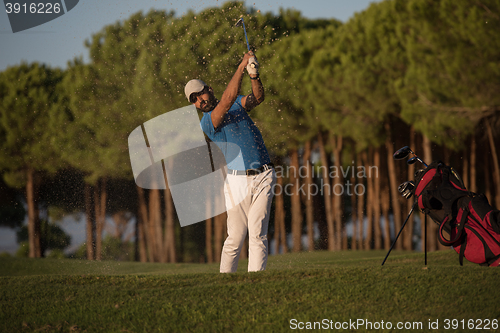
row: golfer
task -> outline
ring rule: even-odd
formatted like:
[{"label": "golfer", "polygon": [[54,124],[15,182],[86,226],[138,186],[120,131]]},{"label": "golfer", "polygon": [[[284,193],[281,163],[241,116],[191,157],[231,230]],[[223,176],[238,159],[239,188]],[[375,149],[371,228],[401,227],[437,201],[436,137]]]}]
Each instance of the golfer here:
[{"label": "golfer", "polygon": [[[224,186],[225,201],[228,218],[227,222],[228,236],[223,246],[220,269],[221,273],[235,272],[247,232],[249,236],[249,256],[248,271],[262,271],[266,267],[268,255],[268,244],[267,235],[270,210],[273,194],[273,186],[276,181],[276,174],[259,130],[247,113],[264,101],[264,89],[259,77],[259,65],[253,53],[248,51],[244,56],[223,94],[220,101],[216,99],[213,90],[202,81],[197,79],[189,81],[185,87],[186,98],[204,113],[200,125],[206,134],[221,149],[225,157],[228,169],[228,173]],[[248,96],[239,95],[245,68],[250,76],[252,91]]]}]

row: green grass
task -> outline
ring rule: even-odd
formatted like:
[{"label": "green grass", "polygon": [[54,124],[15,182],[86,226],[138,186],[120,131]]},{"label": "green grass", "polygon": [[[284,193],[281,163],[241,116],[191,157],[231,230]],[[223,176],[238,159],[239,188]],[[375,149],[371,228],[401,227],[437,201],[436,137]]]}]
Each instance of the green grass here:
[{"label": "green grass", "polygon": [[[218,264],[149,264],[118,262],[91,262],[75,260],[26,259],[0,258],[0,331],[5,332],[31,331],[112,332],[280,332],[291,331],[291,320],[298,322],[346,322],[364,319],[376,324],[392,322],[393,330],[376,330],[361,324],[356,331],[395,331],[397,322],[422,322],[422,329],[413,331],[429,331],[428,322],[439,320],[439,329],[433,332],[467,331],[467,319],[500,319],[500,306],[499,269],[468,264],[459,267],[457,254],[452,251],[429,253],[428,266],[424,267],[424,254],[393,252],[383,268],[381,263],[385,255],[383,251],[356,252],[346,251],[304,253],[270,256],[266,272],[246,273],[246,261],[240,262],[239,272],[234,274],[218,274]],[[446,320],[458,319],[458,328],[445,330]],[[352,327],[342,331],[354,331]],[[464,318],[465,330],[461,325]]]}]

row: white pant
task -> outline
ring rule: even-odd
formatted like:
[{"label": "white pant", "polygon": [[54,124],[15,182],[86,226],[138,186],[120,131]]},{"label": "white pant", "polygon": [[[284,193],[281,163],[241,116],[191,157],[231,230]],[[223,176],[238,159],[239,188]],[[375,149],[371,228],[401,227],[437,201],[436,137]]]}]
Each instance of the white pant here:
[{"label": "white pant", "polygon": [[276,181],[276,175],[274,169],[269,169],[255,176],[235,175],[228,174],[224,188],[225,198],[228,218],[227,223],[228,236],[224,243],[221,258],[220,273],[236,272],[239,258],[248,230],[249,238],[249,256],[248,271],[261,271],[265,269],[267,263],[268,251],[268,243],[267,236],[271,205],[274,193],[273,188]]}]

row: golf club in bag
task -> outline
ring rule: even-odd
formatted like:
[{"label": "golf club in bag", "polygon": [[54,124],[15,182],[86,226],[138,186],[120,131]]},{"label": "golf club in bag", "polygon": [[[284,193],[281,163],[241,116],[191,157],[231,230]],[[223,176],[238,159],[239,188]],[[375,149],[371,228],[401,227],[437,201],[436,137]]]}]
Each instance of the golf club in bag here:
[{"label": "golf club in bag", "polygon": [[[471,262],[487,266],[500,266],[500,211],[490,206],[486,197],[482,194],[476,194],[467,190],[462,180],[453,167],[447,166],[442,161],[436,161],[428,165],[417,156],[409,147],[405,146],[394,153],[393,158],[402,160],[411,154],[415,155],[407,161],[409,165],[420,161],[426,168],[415,171],[415,180],[402,183],[398,188],[403,197],[407,199],[414,197],[414,203],[407,217],[386,256],[382,264],[383,266],[416,206],[425,214],[424,231],[425,266],[427,264],[427,215],[439,226],[438,237],[441,244],[452,247],[459,255],[459,261],[462,266],[464,257]],[[448,238],[442,233],[447,232]]]}]

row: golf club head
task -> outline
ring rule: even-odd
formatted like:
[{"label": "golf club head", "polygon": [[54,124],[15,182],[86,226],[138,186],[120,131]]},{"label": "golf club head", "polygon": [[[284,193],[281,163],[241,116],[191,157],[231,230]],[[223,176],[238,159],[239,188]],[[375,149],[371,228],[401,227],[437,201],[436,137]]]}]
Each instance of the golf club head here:
[{"label": "golf club head", "polygon": [[415,179],[417,179],[421,178],[426,169],[420,169],[416,171],[414,175]]},{"label": "golf club head", "polygon": [[235,27],[237,27],[241,26],[243,22],[243,18],[241,18],[236,22]]},{"label": "golf club head", "polygon": [[413,194],[413,192],[415,185],[413,181],[406,181],[398,186],[398,190],[405,199],[409,199]]},{"label": "golf club head", "polygon": [[460,176],[453,167],[450,167],[451,171],[453,175],[459,182],[464,189],[465,189],[465,186],[463,181],[461,177]]},{"label": "golf club head", "polygon": [[417,157],[414,157],[410,158],[407,162],[408,165],[411,165],[415,163],[419,160]]},{"label": "golf club head", "polygon": [[408,147],[410,146],[404,146],[398,150],[393,154],[393,158],[397,160],[403,159],[407,157],[413,151]]},{"label": "golf club head", "polygon": [[410,158],[407,162],[408,165],[411,165],[417,162],[417,161],[421,163],[426,167],[428,167],[428,165],[421,159],[417,156]]}]

